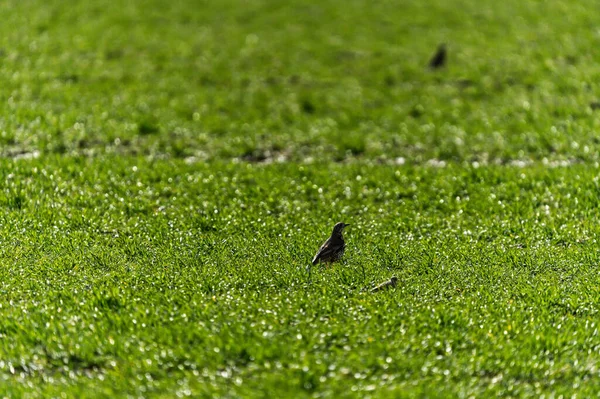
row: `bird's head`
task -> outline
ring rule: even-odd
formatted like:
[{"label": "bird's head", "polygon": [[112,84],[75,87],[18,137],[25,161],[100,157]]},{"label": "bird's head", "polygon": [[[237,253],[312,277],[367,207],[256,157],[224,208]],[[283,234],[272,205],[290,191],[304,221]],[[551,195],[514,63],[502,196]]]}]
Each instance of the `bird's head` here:
[{"label": "bird's head", "polygon": [[341,235],[344,230],[345,227],[349,226],[349,224],[346,224],[342,222],[339,222],[335,224],[332,235]]},{"label": "bird's head", "polygon": [[398,278],[396,276],[392,276],[390,280],[393,285],[395,286],[397,284]]}]

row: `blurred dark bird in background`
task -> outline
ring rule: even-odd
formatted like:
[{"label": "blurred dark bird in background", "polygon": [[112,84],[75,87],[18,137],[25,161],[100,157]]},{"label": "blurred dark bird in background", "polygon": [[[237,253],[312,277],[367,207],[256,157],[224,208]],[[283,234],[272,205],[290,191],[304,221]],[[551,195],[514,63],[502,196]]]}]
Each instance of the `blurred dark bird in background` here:
[{"label": "blurred dark bird in background", "polygon": [[447,50],[446,45],[443,43],[438,46],[438,47],[436,52],[431,59],[429,63],[429,68],[433,69],[437,69],[441,68],[445,66],[447,61]]}]

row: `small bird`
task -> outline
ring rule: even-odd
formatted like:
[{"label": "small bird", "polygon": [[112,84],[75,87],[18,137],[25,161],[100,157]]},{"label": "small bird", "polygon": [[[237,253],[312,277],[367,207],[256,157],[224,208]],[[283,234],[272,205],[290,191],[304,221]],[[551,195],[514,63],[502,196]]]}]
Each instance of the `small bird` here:
[{"label": "small bird", "polygon": [[376,287],[371,290],[371,292],[376,292],[380,291],[385,290],[391,287],[395,287],[397,284],[398,278],[394,275],[391,279],[380,284]]},{"label": "small bird", "polygon": [[312,261],[312,264],[315,265],[319,262],[332,263],[338,260],[343,256],[345,248],[345,242],[342,234],[345,227],[350,225],[339,221],[334,227],[331,235],[323,244],[317,252]]},{"label": "small bird", "polygon": [[432,69],[437,69],[445,66],[447,58],[447,52],[446,45],[443,43],[438,46],[438,47],[436,52],[429,62],[429,67]]}]

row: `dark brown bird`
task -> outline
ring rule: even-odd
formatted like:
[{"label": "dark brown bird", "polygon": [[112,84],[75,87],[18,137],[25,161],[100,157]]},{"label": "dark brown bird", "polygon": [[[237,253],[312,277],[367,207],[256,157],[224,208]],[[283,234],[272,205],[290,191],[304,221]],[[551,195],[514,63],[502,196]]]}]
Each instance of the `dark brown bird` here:
[{"label": "dark brown bird", "polygon": [[376,287],[371,290],[371,292],[376,292],[380,291],[385,290],[391,287],[395,287],[397,284],[398,278],[394,275],[391,279],[380,284]]},{"label": "dark brown bird", "polygon": [[443,43],[438,46],[438,47],[436,52],[429,62],[429,67],[432,69],[436,69],[444,67],[446,63],[447,59],[447,52],[446,45]]},{"label": "dark brown bird", "polygon": [[315,265],[320,262],[329,263],[335,262],[343,256],[345,248],[345,242],[343,236],[343,229],[349,225],[339,221],[334,227],[331,235],[322,245],[312,260],[312,264]]}]

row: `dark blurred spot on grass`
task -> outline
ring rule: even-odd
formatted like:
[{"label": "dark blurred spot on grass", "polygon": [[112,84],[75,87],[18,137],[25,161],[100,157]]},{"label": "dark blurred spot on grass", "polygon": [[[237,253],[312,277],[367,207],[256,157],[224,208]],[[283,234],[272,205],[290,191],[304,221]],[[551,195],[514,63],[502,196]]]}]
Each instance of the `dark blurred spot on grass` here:
[{"label": "dark blurred spot on grass", "polygon": [[105,52],[105,59],[108,60],[113,60],[122,58],[124,55],[124,51],[121,49],[112,49]]},{"label": "dark blurred spot on grass", "polygon": [[138,133],[143,136],[156,134],[159,132],[159,128],[154,122],[150,121],[143,121],[138,124]]},{"label": "dark blurred spot on grass", "polygon": [[316,109],[313,103],[309,100],[303,100],[301,104],[302,110],[303,112],[307,114],[311,114],[315,113]]}]

